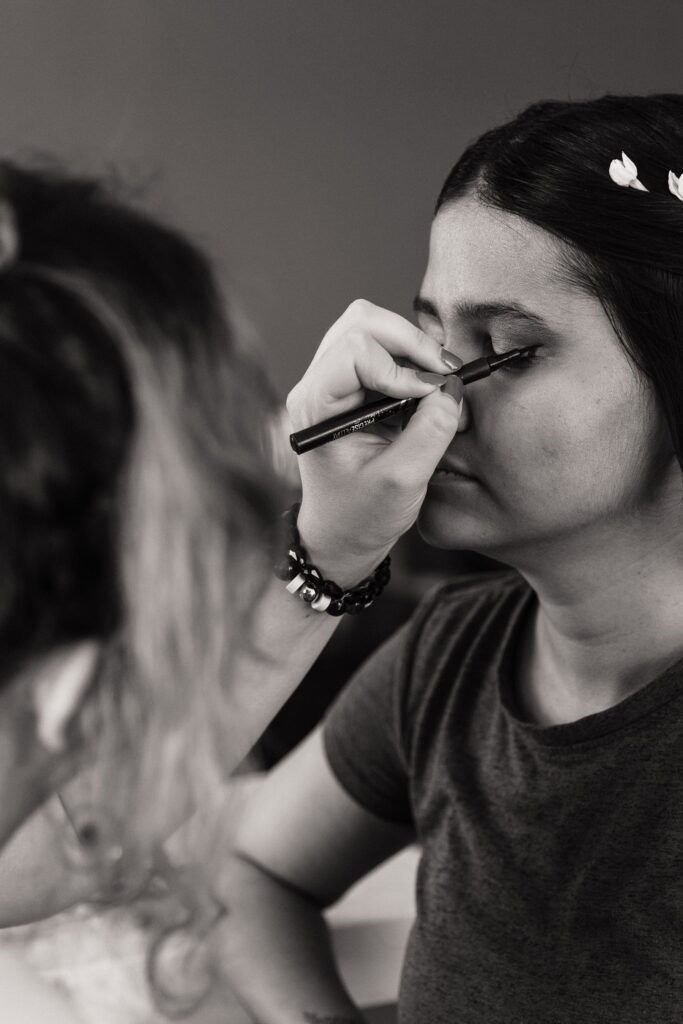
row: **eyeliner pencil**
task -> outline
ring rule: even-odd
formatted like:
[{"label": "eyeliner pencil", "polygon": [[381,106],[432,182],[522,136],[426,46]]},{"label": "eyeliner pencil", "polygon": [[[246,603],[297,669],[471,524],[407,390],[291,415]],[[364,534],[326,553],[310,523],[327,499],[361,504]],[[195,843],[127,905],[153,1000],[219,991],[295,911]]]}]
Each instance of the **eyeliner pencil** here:
[{"label": "eyeliner pencil", "polygon": [[[333,417],[307,428],[291,434],[289,440],[295,454],[300,455],[349,434],[366,428],[381,420],[388,418],[400,412],[412,412],[420,399],[414,398],[397,398],[385,397]],[[458,376],[465,385],[486,377],[499,368],[508,363],[530,353],[535,346],[529,346],[522,349],[515,349],[498,356],[479,358],[453,371],[453,375]]]}]

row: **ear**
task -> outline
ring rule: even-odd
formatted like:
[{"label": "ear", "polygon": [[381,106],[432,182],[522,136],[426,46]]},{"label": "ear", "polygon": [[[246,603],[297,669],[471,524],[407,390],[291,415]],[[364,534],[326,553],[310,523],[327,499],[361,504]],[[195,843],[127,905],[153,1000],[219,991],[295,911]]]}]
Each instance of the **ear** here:
[{"label": "ear", "polygon": [[38,738],[44,747],[53,752],[60,752],[65,750],[67,728],[81,706],[91,681],[99,651],[98,643],[89,640],[63,648],[47,657],[40,667],[34,691],[34,707],[36,718]]}]

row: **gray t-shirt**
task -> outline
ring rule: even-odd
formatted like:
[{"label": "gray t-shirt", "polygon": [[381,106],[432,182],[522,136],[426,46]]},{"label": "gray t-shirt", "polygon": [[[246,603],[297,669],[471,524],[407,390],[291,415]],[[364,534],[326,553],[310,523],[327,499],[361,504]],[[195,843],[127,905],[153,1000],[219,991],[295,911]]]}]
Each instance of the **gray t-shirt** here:
[{"label": "gray t-shirt", "polygon": [[431,593],[408,622],[365,664],[333,706],[325,725],[325,744],[330,766],[346,792],[373,814],[395,822],[413,823],[423,850],[417,881],[417,916],[406,955],[399,1004],[403,1024],[681,1024],[683,1020],[683,661],[613,708],[564,725],[541,727],[522,720],[515,707],[512,667],[521,625],[536,597],[517,573],[504,572],[460,579]]}]

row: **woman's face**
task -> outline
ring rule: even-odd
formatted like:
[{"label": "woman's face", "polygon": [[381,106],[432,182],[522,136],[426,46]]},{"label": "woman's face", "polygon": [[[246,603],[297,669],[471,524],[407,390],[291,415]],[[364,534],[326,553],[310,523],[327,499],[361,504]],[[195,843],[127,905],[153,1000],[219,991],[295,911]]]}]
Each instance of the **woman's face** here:
[{"label": "woman's face", "polygon": [[630,363],[599,301],[563,281],[559,263],[561,246],[550,234],[518,217],[485,207],[469,196],[441,208],[432,225],[428,265],[416,305],[421,328],[465,360],[532,344],[538,346],[533,359],[467,386],[460,428],[430,486],[417,523],[424,538],[439,546],[480,550],[513,562],[520,551],[579,534],[599,539],[606,523],[612,531],[642,513],[655,512],[676,471],[667,433],[650,388]]}]

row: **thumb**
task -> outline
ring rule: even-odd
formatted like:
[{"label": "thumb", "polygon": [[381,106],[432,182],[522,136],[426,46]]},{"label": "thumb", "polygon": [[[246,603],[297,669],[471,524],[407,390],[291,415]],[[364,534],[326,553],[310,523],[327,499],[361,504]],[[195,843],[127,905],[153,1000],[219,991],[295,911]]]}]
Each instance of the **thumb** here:
[{"label": "thumb", "polygon": [[392,462],[397,473],[406,484],[419,488],[425,487],[456,433],[462,410],[462,384],[454,387],[449,380],[449,391],[436,390],[420,400],[416,410],[402,434],[390,446],[385,456],[385,467]]}]

